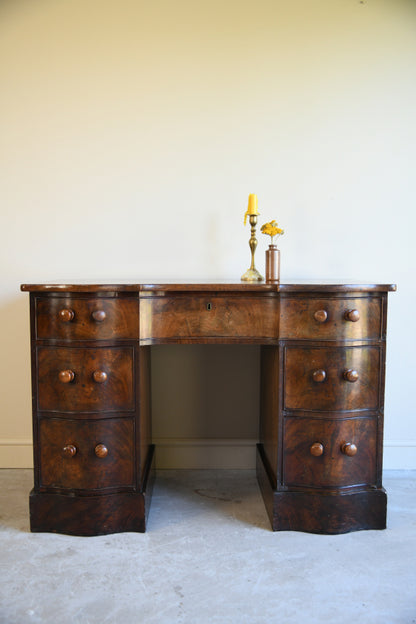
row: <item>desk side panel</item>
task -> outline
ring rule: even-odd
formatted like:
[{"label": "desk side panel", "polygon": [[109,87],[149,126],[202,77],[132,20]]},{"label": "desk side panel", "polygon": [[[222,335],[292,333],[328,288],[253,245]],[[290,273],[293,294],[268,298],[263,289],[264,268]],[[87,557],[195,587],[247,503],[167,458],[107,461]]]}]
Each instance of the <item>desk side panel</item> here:
[{"label": "desk side panel", "polygon": [[280,415],[281,411],[282,391],[282,351],[280,347],[268,345],[261,347],[261,376],[260,421],[259,435],[260,443],[263,448],[263,453],[268,463],[273,483],[273,489],[277,487],[280,480],[280,453],[282,434],[282,425]]},{"label": "desk side panel", "polygon": [[151,447],[152,440],[151,421],[151,380],[150,357],[150,347],[146,346],[137,347],[138,353],[138,375],[137,386],[139,390],[137,398],[139,415],[139,424],[136,434],[136,442],[138,450],[138,464],[139,484],[143,485],[143,481],[146,472],[145,469]]}]

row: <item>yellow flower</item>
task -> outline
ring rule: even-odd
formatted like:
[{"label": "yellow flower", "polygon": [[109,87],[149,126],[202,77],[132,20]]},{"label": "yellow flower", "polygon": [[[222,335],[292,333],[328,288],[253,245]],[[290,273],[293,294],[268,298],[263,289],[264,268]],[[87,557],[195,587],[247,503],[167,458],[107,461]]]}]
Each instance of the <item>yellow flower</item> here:
[{"label": "yellow flower", "polygon": [[279,236],[284,234],[284,230],[278,227],[278,223],[274,220],[272,220],[272,221],[261,226],[261,232],[271,237],[271,244],[273,244],[273,239],[275,236]]}]

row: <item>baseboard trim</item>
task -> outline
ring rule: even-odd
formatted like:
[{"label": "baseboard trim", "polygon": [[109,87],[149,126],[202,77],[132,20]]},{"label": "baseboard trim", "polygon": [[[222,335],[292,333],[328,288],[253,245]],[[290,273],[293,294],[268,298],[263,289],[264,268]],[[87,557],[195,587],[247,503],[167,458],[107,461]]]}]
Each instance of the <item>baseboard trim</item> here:
[{"label": "baseboard trim", "polygon": [[33,468],[33,447],[31,439],[24,439],[4,438],[0,440],[0,468]]},{"label": "baseboard trim", "polygon": [[[256,449],[257,439],[205,439],[183,438],[157,438],[153,440],[156,447],[156,468],[161,469],[255,469],[256,461]],[[33,460],[32,439],[22,439],[2,438],[0,442],[0,468],[33,468]],[[386,440],[384,447],[384,455],[383,468],[387,470],[401,469],[406,470],[416,470],[416,440],[397,440]]]},{"label": "baseboard trim", "polygon": [[156,447],[156,469],[255,469],[257,439],[184,439],[156,438],[154,442]]},{"label": "baseboard trim", "polygon": [[416,469],[416,440],[404,440],[396,439],[398,440],[391,439],[393,440],[386,440],[384,444],[383,459],[383,468],[386,470],[395,469],[408,470],[412,470]]}]

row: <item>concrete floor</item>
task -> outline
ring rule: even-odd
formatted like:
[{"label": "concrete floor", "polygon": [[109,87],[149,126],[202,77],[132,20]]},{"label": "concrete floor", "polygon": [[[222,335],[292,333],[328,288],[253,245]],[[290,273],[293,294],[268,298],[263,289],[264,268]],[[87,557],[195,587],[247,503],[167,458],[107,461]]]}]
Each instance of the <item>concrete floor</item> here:
[{"label": "concrete floor", "polygon": [[28,519],[28,494],[32,484],[31,470],[0,470],[0,624],[58,623],[63,624],[142,624],[291,623],[365,624],[416,623],[416,472],[390,471],[385,474],[384,483],[389,495],[388,528],[384,531],[364,531],[336,536],[324,536],[292,532],[272,533],[253,471],[162,471],[158,475],[146,534],[128,533],[89,538],[49,534],[30,534]]}]

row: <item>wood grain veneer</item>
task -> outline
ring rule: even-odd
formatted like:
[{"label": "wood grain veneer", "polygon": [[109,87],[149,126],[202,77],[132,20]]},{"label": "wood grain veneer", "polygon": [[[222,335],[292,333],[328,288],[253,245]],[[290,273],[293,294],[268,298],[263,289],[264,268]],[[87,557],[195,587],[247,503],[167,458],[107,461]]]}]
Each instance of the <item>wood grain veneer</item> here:
[{"label": "wood grain veneer", "polygon": [[24,284],[21,289],[30,293],[34,460],[34,487],[30,496],[31,530],[95,536],[120,531],[145,531],[154,477],[154,450],[151,431],[150,356],[151,345],[177,342],[261,344],[261,394],[257,475],[273,530],[297,530],[331,534],[369,528],[382,529],[386,522],[386,495],[382,485],[382,449],[383,435],[387,293],[395,289],[394,285],[330,283],[278,284],[183,283],[135,284]]}]

